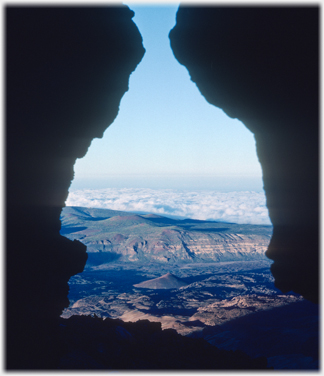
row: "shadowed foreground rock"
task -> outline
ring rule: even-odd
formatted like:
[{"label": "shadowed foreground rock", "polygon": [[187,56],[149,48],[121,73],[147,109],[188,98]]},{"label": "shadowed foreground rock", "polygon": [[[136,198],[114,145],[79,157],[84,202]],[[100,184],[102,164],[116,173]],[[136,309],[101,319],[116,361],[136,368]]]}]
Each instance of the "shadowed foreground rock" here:
[{"label": "shadowed foreground rock", "polygon": [[131,370],[215,370],[220,369],[235,370],[257,370],[266,369],[267,361],[263,356],[253,359],[240,351],[227,351],[218,349],[202,339],[194,339],[181,336],[173,329],[161,330],[161,323],[154,323],[147,320],[141,320],[135,323],[125,322],[108,318],[104,319],[88,316],[73,316],[68,319],[60,319],[60,334],[63,346],[59,365],[59,369],[108,369]]},{"label": "shadowed foreground rock", "polygon": [[68,189],[74,176],[73,167],[76,159],[84,156],[93,138],[102,136],[104,131],[115,119],[122,96],[128,89],[128,78],[140,61],[144,53],[140,34],[131,19],[134,13],[125,6],[113,7],[66,7],[6,6],[6,215],[7,219],[6,248],[6,340],[7,369],[38,369],[56,367],[59,346],[57,332],[59,316],[68,304],[68,281],[72,275],[82,272],[87,259],[86,247],[78,241],[71,241],[60,235],[60,214],[68,193]]},{"label": "shadowed foreground rock", "polygon": [[269,215],[273,225],[273,235],[266,255],[274,261],[271,270],[275,278],[275,285],[284,292],[292,290],[314,302],[318,302],[318,250],[319,195],[318,167],[319,87],[318,78],[319,8],[315,6],[307,7],[203,7],[179,6],[176,27],[170,32],[171,47],[177,60],[187,68],[192,80],[209,103],[221,108],[231,117],[240,119],[255,136],[258,157],[261,165]]},{"label": "shadowed foreground rock", "polygon": [[[96,364],[89,366],[83,344],[88,348],[94,345],[100,354],[105,354],[105,339],[101,337],[102,324],[96,330],[92,320],[85,324],[82,317],[74,320],[83,323],[75,330],[67,325],[65,335],[59,332],[60,313],[68,306],[68,281],[71,276],[82,271],[87,258],[85,245],[60,236],[60,215],[72,180],[75,160],[84,156],[93,138],[102,137],[104,131],[115,119],[122,96],[128,89],[128,79],[144,54],[141,37],[132,19],[133,13],[126,7],[60,7],[6,6],[6,26],[6,266],[6,369],[57,369],[65,343],[77,352],[78,363],[69,368],[120,367],[102,362],[90,355]],[[199,10],[183,8],[178,12],[178,25],[172,35],[172,46],[180,62],[188,60],[189,71],[208,100],[244,122],[255,133],[259,158],[262,165],[267,201],[275,232],[267,255],[275,260],[273,271],[278,287],[285,291],[292,289],[315,301],[317,296],[317,215],[317,153],[318,120],[317,85],[317,8],[291,12],[286,10],[272,13],[240,14],[241,10]],[[126,342],[127,354],[136,353],[135,364],[128,363],[127,367],[152,369],[195,368],[264,369],[264,362],[257,364],[240,354],[234,360],[213,347],[197,346],[169,331],[146,337],[148,342],[141,344],[141,338],[120,324],[119,335],[128,338],[127,330],[135,339],[135,346],[129,338]],[[136,363],[141,348],[151,363]],[[69,369],[67,357],[60,367]],[[177,358],[172,362],[178,351],[181,355],[181,361]]]}]

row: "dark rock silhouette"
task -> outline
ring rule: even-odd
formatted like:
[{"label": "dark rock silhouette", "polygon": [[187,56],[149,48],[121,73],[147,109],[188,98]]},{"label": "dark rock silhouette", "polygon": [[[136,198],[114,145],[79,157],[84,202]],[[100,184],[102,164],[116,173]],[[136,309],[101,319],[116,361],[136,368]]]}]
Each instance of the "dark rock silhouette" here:
[{"label": "dark rock silhouette", "polygon": [[6,368],[11,369],[48,369],[56,366],[60,347],[57,336],[58,320],[63,309],[68,306],[68,280],[72,275],[82,272],[87,259],[86,247],[78,241],[71,241],[60,235],[60,215],[74,174],[73,167],[76,159],[84,156],[93,138],[102,136],[104,131],[115,119],[122,96],[128,89],[128,78],[142,58],[144,51],[140,34],[131,19],[134,13],[125,6],[103,7],[68,7],[6,6],[6,216],[7,222],[6,231],[6,329]]},{"label": "dark rock silhouette", "polygon": [[140,320],[134,323],[108,318],[104,319],[88,316],[73,316],[68,319],[60,319],[60,334],[62,345],[62,351],[58,368],[62,370],[81,369],[161,370],[215,370],[219,369],[236,370],[256,370],[267,369],[267,361],[265,357],[259,357],[251,358],[241,351],[230,351],[220,350],[202,339],[195,339],[182,336],[172,329],[161,329],[161,323]]},{"label": "dark rock silhouette", "polygon": [[[117,115],[120,99],[128,88],[128,77],[140,61],[144,52],[139,32],[131,19],[134,13],[125,6],[105,7],[72,7],[6,6],[6,61],[6,261],[6,369],[57,369],[64,354],[63,344],[67,339],[59,330],[59,315],[68,304],[68,281],[71,276],[82,271],[87,258],[85,246],[77,241],[71,241],[60,235],[60,214],[72,179],[75,160],[85,155],[92,139],[101,136]],[[178,16],[179,25],[184,21],[200,51],[193,53],[193,65],[198,67],[192,79],[204,82],[200,90],[209,100],[241,119],[255,133],[259,156],[264,172],[264,181],[271,218],[275,226],[274,235],[267,255],[276,260],[273,271],[279,287],[285,290],[292,288],[308,297],[316,299],[317,267],[312,267],[317,261],[317,128],[318,118],[317,87],[317,40],[317,9],[288,12],[284,7],[281,14],[257,14],[256,20],[247,15],[242,18],[239,10],[223,8],[226,14],[220,14],[220,22],[215,22],[215,28],[221,27],[222,52],[220,54],[209,25],[211,19],[214,24],[214,11],[192,13],[191,9],[182,9]],[[252,45],[245,46],[240,19],[245,19],[249,28],[268,31],[269,39],[266,44],[260,32],[260,44],[267,58],[260,62],[261,54],[254,55],[254,38],[247,38]],[[88,346],[91,340],[92,323],[83,322],[70,338],[76,348],[84,342],[74,343],[78,332]],[[160,340],[166,359],[177,351],[167,352],[168,346],[173,349],[179,338],[173,331]],[[203,368],[214,367],[211,358],[217,349],[210,350],[192,351],[205,362]],[[230,358],[231,368],[264,368],[264,361],[256,365],[238,360],[240,353],[237,359]],[[291,32],[285,45],[284,31],[273,33],[273,28],[285,24]],[[211,38],[200,38],[196,32],[201,22]],[[222,83],[222,101],[218,103],[216,88],[220,76]],[[175,40],[181,38],[180,47],[185,47],[185,38],[173,33],[173,47],[176,51]],[[129,329],[119,327],[118,334],[127,339]],[[233,33],[234,42],[224,36],[229,28]],[[90,361],[82,367],[96,368],[98,363]],[[213,50],[222,58],[222,63],[213,58]],[[279,50],[273,53],[271,47],[281,42]],[[239,12],[238,19],[233,22],[231,13]],[[191,354],[186,346],[181,354]],[[227,49],[239,54],[228,56]],[[294,260],[284,255],[288,253],[294,254]],[[186,13],[192,19],[188,22],[184,20]],[[136,368],[149,368],[140,363]],[[278,70],[283,64],[286,68],[282,72]],[[289,59],[281,62],[282,55]],[[172,369],[172,356],[168,362]],[[265,27],[270,18],[270,26]]]},{"label": "dark rock silhouette", "polygon": [[222,6],[203,7],[179,6],[176,27],[170,33],[171,46],[177,60],[187,68],[192,79],[208,102],[223,109],[230,117],[239,118],[255,136],[258,157],[262,167],[264,188],[270,217],[274,227],[272,239],[266,254],[274,263],[271,270],[275,278],[275,285],[284,292],[292,290],[314,302],[318,302],[318,242],[319,202],[318,179],[319,77],[318,54],[319,32],[318,24],[319,10],[318,6],[302,7],[240,7]]}]

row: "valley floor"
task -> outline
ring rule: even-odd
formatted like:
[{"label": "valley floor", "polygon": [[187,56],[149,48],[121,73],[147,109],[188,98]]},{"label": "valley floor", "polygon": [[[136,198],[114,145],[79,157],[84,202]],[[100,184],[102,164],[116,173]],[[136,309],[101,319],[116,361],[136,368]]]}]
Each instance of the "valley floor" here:
[{"label": "valley floor", "polygon": [[[278,369],[318,369],[319,328],[318,319],[318,307],[294,294],[284,294],[274,288],[272,276],[269,269],[270,262],[266,260],[236,262],[171,264],[161,263],[127,263],[115,262],[89,267],[81,274],[70,279],[70,307],[63,312],[62,317],[67,319],[73,315],[93,315],[133,322],[146,319],[152,322],[161,322],[163,329],[175,329],[178,333],[186,336],[205,339],[213,345],[226,350],[241,350],[252,357],[265,356],[268,360],[268,366]],[[168,272],[185,281],[186,285],[177,289],[147,289],[133,286],[148,280],[160,277]]]}]

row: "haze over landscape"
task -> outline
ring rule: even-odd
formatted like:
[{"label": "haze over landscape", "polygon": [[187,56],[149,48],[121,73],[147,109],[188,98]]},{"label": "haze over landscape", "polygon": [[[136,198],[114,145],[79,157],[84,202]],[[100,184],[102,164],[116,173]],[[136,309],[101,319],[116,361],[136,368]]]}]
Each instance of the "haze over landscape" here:
[{"label": "haze over landscape", "polygon": [[261,168],[256,156],[255,143],[252,133],[238,120],[229,118],[222,110],[208,104],[190,78],[187,70],[176,61],[169,44],[168,33],[175,23],[175,17],[178,4],[173,3],[163,6],[144,6],[131,4],[130,8],[135,12],[134,20],[142,35],[146,52],[143,59],[130,78],[129,90],[122,99],[118,116],[114,122],[105,133],[103,139],[94,139],[86,157],[78,160],[74,166],[75,176],[66,205],[92,207],[137,212],[149,212],[165,215],[208,220],[217,220],[243,223],[270,224],[262,183]]},{"label": "haze over landscape", "polygon": [[176,61],[171,50],[168,35],[175,22],[175,17],[178,4],[170,4],[166,6],[143,6],[131,4],[130,8],[135,11],[134,21],[141,32],[146,53],[140,64],[130,77],[129,90],[122,99],[118,116],[112,125],[106,131],[103,138],[93,140],[85,158],[77,160],[74,168],[75,176],[70,192],[81,188],[134,188],[171,189],[237,191],[243,190],[262,191],[261,168],[256,156],[254,137],[240,121],[230,118],[220,109],[208,104],[190,78],[187,70]]},{"label": "haze over landscape", "polygon": [[263,192],[239,191],[229,192],[207,191],[194,191],[167,189],[135,188],[103,188],[101,189],[87,189],[71,191],[68,198],[66,205],[71,206],[79,206],[110,209],[134,212],[141,212],[154,213],[167,216],[172,216],[205,220],[213,220],[240,223],[261,224],[271,224],[268,214],[268,210],[265,203],[265,197]]}]

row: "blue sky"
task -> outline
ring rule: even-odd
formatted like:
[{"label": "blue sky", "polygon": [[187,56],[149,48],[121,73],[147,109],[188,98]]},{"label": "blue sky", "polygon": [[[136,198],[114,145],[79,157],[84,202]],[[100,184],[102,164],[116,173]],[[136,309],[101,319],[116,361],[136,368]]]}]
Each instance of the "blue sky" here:
[{"label": "blue sky", "polygon": [[103,139],[94,139],[85,158],[77,160],[75,167],[75,178],[69,191],[84,188],[127,188],[186,189],[190,190],[205,189],[223,191],[232,191],[247,190],[262,191],[261,168],[256,156],[254,135],[247,130],[241,122],[227,117],[222,110],[208,104],[190,78],[186,68],[180,65],[174,57],[169,42],[168,33],[174,25],[178,4],[169,4],[165,6],[149,5],[136,5],[125,2],[135,13],[134,21],[141,32],[146,53],[142,61],[130,78],[128,91],[122,99],[118,116],[106,131]]}]

